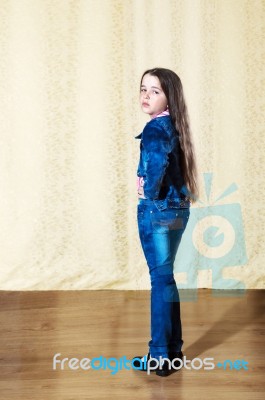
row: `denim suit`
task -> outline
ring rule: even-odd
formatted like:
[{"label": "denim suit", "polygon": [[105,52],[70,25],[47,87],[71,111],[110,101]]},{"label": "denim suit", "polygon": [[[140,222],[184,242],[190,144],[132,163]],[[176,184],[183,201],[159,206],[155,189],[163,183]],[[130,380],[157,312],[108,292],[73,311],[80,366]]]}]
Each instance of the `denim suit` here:
[{"label": "denim suit", "polygon": [[180,146],[177,132],[169,116],[156,117],[147,123],[142,133],[134,138],[140,139],[140,157],[137,172],[138,177],[143,177],[144,183],[144,193],[145,199],[139,198],[137,209],[137,220],[140,240],[149,270],[151,285],[151,339],[149,343],[149,351],[152,357],[159,359],[159,356],[166,357],[181,351],[183,343],[180,310],[179,294],[174,277],[174,263],[176,254],[190,215],[190,202],[185,197],[186,191],[180,165]]},{"label": "denim suit", "polygon": [[144,179],[144,194],[147,199],[151,199],[159,210],[172,206],[178,205],[185,197],[187,191],[180,168],[180,149],[179,136],[173,124],[170,116],[163,116],[151,120],[145,127],[142,133],[134,138],[141,139],[140,146],[140,158],[137,171],[137,176],[142,176]]}]

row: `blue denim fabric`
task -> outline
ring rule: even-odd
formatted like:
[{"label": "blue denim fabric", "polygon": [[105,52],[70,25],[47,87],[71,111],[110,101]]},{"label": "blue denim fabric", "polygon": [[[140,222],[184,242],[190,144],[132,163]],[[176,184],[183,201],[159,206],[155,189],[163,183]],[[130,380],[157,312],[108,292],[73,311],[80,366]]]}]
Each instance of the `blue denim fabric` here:
[{"label": "blue denim fabric", "polygon": [[175,256],[188,221],[190,213],[190,207],[168,207],[160,211],[153,200],[139,199],[137,213],[138,227],[141,244],[148,265],[151,282],[151,339],[149,342],[149,350],[152,357],[159,359],[159,356],[168,357],[168,352],[177,352],[181,350],[183,344],[180,311],[179,295],[173,273]]},{"label": "blue denim fabric", "polygon": [[167,209],[168,203],[176,203],[184,199],[188,192],[181,172],[180,155],[181,151],[178,132],[173,124],[170,116],[156,117],[147,123],[142,133],[134,138],[141,139],[140,144],[140,157],[137,172],[137,176],[142,176],[144,181],[144,194],[147,199],[154,200],[154,203],[159,210]]}]

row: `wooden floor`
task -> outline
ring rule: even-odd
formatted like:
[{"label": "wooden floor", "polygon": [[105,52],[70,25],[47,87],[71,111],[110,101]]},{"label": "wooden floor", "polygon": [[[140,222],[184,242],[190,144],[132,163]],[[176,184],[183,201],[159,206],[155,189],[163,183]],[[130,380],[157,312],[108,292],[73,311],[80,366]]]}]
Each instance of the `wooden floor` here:
[{"label": "wooden floor", "polygon": [[250,290],[237,296],[218,290],[198,289],[197,298],[187,302],[186,292],[181,291],[181,310],[183,329],[184,353],[188,359],[213,357],[215,365],[226,360],[246,360],[248,369],[223,369],[217,367],[211,370],[182,369],[164,378],[143,372],[123,369],[112,375],[109,369],[102,370],[85,369],[71,370],[67,365],[65,370],[53,369],[53,358],[56,353],[61,353],[60,358],[91,358],[102,356],[119,358],[125,356],[130,360],[133,356],[146,354],[149,337],[149,291],[69,291],[27,292],[0,292],[0,338],[1,342],[0,359],[0,398],[4,400],[40,400],[127,399],[131,400],[210,399],[252,400],[265,398],[264,349],[264,290]]}]

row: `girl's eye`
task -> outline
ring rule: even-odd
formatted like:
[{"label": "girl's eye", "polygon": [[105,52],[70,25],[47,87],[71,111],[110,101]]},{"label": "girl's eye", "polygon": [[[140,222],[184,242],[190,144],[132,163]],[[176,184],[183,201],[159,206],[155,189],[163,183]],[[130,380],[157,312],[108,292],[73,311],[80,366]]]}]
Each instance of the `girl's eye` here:
[{"label": "girl's eye", "polygon": [[147,90],[142,88],[140,91],[143,92]]},{"label": "girl's eye", "polygon": [[159,94],[159,92],[158,91],[154,91],[155,94]]}]

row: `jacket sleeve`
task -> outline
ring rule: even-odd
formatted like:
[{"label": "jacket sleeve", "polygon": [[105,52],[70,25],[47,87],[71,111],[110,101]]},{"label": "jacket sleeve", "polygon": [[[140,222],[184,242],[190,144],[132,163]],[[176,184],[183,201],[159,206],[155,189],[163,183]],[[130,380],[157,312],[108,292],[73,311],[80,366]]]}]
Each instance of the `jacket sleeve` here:
[{"label": "jacket sleeve", "polygon": [[143,133],[143,145],[145,149],[146,153],[145,175],[144,180],[144,194],[145,198],[153,200],[157,199],[160,191],[161,186],[166,170],[169,163],[168,156],[170,152],[170,139],[167,134],[165,130],[159,127],[155,126],[149,126]]}]

